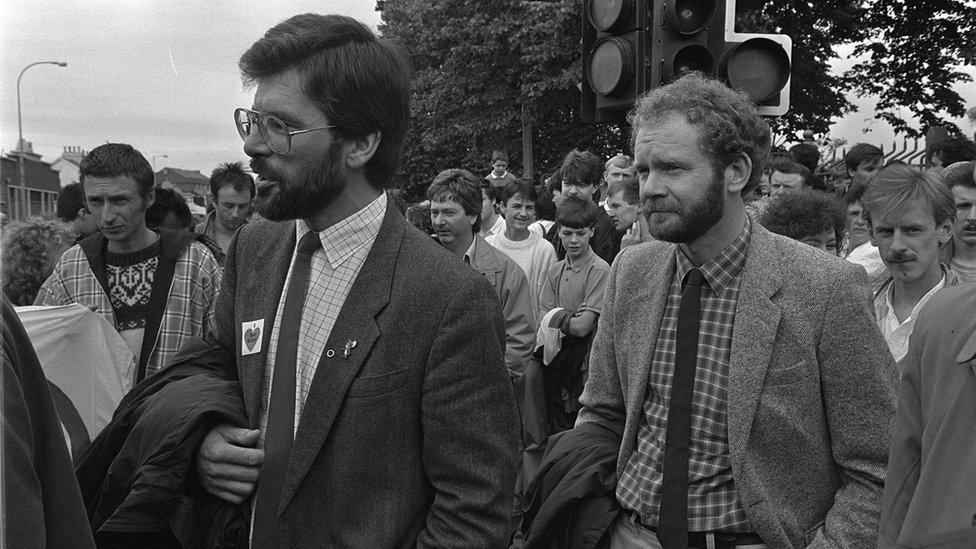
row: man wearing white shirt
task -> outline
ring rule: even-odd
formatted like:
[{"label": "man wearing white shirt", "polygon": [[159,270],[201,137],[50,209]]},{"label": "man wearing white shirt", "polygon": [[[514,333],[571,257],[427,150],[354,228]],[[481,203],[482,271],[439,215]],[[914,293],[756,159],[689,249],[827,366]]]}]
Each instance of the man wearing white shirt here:
[{"label": "man wearing white shirt", "polygon": [[891,275],[874,297],[877,322],[895,359],[900,360],[905,356],[917,313],[928,299],[941,288],[956,284],[957,277],[939,262],[939,251],[950,239],[955,208],[952,196],[940,175],[905,165],[893,165],[879,172],[870,180],[861,201],[867,213],[872,243],[877,246]]}]

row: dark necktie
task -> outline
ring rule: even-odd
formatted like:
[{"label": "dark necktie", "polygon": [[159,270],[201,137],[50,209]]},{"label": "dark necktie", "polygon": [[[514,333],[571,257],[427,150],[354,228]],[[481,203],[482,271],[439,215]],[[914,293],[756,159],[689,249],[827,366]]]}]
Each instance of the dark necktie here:
[{"label": "dark necktie", "polygon": [[279,331],[264,443],[265,454],[257,485],[253,522],[252,548],[277,547],[278,509],[283,483],[290,459],[294,435],[295,397],[298,337],[311,267],[312,254],[322,246],[317,232],[307,232],[299,242],[295,260],[290,277]]},{"label": "dark necktie", "polygon": [[678,314],[674,369],[667,420],[661,496],[658,525],[658,537],[663,549],[686,549],[688,545],[688,525],[687,512],[689,447],[691,430],[691,407],[696,373],[701,310],[700,299],[703,278],[699,269],[692,269],[688,272],[682,295]]}]

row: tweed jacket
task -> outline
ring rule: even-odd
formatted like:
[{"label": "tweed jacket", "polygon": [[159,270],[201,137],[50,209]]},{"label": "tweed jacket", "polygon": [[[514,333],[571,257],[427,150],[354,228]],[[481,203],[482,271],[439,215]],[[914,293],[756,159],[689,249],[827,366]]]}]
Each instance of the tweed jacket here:
[{"label": "tweed jacket", "polygon": [[[891,422],[894,414],[895,364],[874,322],[864,270],[798,242],[773,234],[754,222],[735,315],[729,370],[727,428],[734,486],[752,527],[770,547],[869,547],[875,544]],[[620,472],[636,447],[655,343],[675,269],[676,245],[659,241],[626,247],[613,265],[591,358],[589,378],[580,400],[583,405],[577,424],[592,422],[624,423],[624,432],[617,466]]]},{"label": "tweed jacket", "polygon": [[[166,367],[183,345],[193,337],[202,337],[214,329],[216,300],[221,282],[221,269],[208,247],[194,240],[193,235],[160,230],[161,257],[175,263],[169,287],[163,288],[160,283],[162,271],[158,266],[150,301],[151,313],[158,323],[155,337],[144,339],[138,371],[144,373],[136,382]],[[52,274],[38,292],[34,305],[64,305],[76,303],[89,307],[106,319],[112,326],[116,326],[115,314],[108,293],[103,260],[106,240],[101,233],[96,233],[66,251],[56,265]],[[147,319],[146,335],[152,332],[152,319]]]},{"label": "tweed jacket", "polygon": [[906,547],[976,548],[976,491],[973,483],[976,478],[976,438],[972,435],[976,420],[976,282],[939,290],[922,308],[905,357],[899,364],[903,376],[899,389],[898,413],[892,439],[882,511],[879,544],[881,548]]},{"label": "tweed jacket", "polygon": [[[302,410],[278,511],[280,547],[502,547],[508,544],[520,441],[515,402],[503,360],[504,330],[498,301],[486,279],[408,224],[394,207],[388,208],[377,236],[331,332]],[[294,222],[258,220],[241,227],[229,247],[217,312],[219,345],[235,356],[250,428],[258,427],[270,333],[296,242]],[[260,351],[243,355],[244,323],[265,318]]]},{"label": "tweed jacket", "polygon": [[521,267],[503,252],[492,246],[479,234],[475,234],[472,254],[470,265],[489,281],[501,305],[506,331],[505,362],[510,374],[517,376],[523,375],[527,364],[534,350],[535,338],[537,328],[530,293],[529,283]]}]

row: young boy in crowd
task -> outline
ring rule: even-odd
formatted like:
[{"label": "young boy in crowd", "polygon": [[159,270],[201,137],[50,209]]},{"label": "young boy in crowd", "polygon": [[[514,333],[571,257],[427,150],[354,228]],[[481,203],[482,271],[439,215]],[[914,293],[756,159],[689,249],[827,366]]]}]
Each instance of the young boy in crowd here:
[{"label": "young boy in crowd", "polygon": [[501,193],[502,209],[506,222],[504,231],[485,237],[487,242],[505,254],[521,267],[527,277],[532,310],[537,311],[539,304],[539,294],[544,280],[550,268],[558,260],[553,246],[540,235],[529,230],[529,225],[534,222],[537,196],[534,186],[528,180],[517,180],[507,184]]},{"label": "young boy in crowd", "polygon": [[540,336],[537,340],[537,346],[544,346],[543,355],[544,371],[550,434],[572,428],[580,406],[578,400],[585,384],[589,350],[603,306],[605,286],[611,267],[591,249],[589,242],[601,212],[601,208],[591,201],[568,196],[557,210],[556,226],[566,257],[550,268],[543,284],[540,299]]}]

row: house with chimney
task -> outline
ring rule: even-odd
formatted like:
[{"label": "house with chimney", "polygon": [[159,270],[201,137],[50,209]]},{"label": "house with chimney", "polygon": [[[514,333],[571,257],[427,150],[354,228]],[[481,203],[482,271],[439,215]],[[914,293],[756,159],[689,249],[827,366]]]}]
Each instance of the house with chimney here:
[{"label": "house with chimney", "polygon": [[[60,188],[58,172],[52,169],[51,164],[41,160],[41,155],[33,152],[31,142],[22,141],[16,150],[7,152],[0,157],[0,213],[4,214],[8,221],[24,220],[32,216],[53,215],[56,208],[58,192]],[[20,173],[20,163],[23,159],[23,178]]]}]

